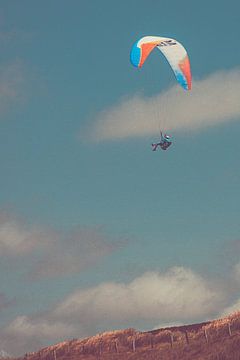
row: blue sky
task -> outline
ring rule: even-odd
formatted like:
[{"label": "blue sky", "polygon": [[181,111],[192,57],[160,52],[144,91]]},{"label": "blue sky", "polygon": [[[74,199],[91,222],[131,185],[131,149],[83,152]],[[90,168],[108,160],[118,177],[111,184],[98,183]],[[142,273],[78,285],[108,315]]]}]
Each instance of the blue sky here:
[{"label": "blue sky", "polygon": [[[240,203],[239,199],[240,169],[239,165],[240,107],[239,103],[240,55],[238,44],[240,6],[238,1],[184,2],[184,9],[178,1],[116,1],[39,1],[0,1],[0,41],[1,45],[0,80],[0,161],[1,167],[0,190],[0,325],[3,350],[16,356],[68,338],[89,336],[101,331],[132,327],[143,330],[169,324],[187,323],[217,317],[239,308],[239,263]],[[153,53],[139,72],[129,62],[129,54],[132,44],[143,35],[157,35],[175,38],[184,44],[190,57],[193,80],[191,96],[176,86],[175,79],[165,60],[157,53]],[[158,138],[158,115],[175,139],[168,152],[152,152],[150,143]],[[153,122],[151,110],[159,112]],[[130,124],[134,125],[135,132],[130,132]]]}]

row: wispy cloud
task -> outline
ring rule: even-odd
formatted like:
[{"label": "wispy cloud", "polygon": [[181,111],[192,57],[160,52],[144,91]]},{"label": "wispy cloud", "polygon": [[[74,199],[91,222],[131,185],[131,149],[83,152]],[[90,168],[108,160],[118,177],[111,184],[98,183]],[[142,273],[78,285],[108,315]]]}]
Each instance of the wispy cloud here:
[{"label": "wispy cloud", "polygon": [[[29,275],[31,279],[65,276],[83,271],[90,266],[94,265],[100,260],[114,251],[123,245],[123,240],[118,240],[114,241],[108,237],[106,233],[100,228],[84,228],[74,229],[68,232],[62,232],[28,224],[21,219],[8,214],[4,212],[0,212],[0,257],[8,258],[10,262],[12,258],[14,262],[16,257],[24,257],[26,265],[29,262],[31,270]],[[34,261],[30,260],[34,257]]]},{"label": "wispy cloud", "polygon": [[20,42],[26,42],[30,41],[33,37],[34,36],[30,33],[23,30],[17,29],[15,29],[17,28],[6,31],[0,31],[0,42],[2,45],[6,45],[15,42],[13,41]]},{"label": "wispy cloud", "polygon": [[5,309],[5,308],[11,306],[9,305],[13,304],[14,301],[7,298],[5,294],[0,292],[0,312]]},{"label": "wispy cloud", "polygon": [[8,20],[3,12],[1,12],[0,15],[0,22],[1,26],[0,33],[0,42],[1,46],[8,45],[18,44],[22,44],[22,43],[33,39],[34,34],[31,30],[31,32],[25,30],[18,27],[16,23],[14,24],[16,25],[9,25],[9,21]]},{"label": "wispy cloud", "polygon": [[221,309],[225,299],[225,294],[192,270],[181,267],[174,267],[163,273],[159,272],[147,272],[128,283],[107,282],[91,288],[76,290],[54,308],[43,314],[31,316],[19,316],[14,320],[2,331],[1,336],[4,341],[5,349],[11,349],[17,354],[36,349],[44,344],[59,341],[73,337],[82,337],[92,335],[99,331],[136,326],[149,327],[169,323],[185,323],[208,318],[214,315]]},{"label": "wispy cloud", "polygon": [[5,64],[0,65],[0,114],[5,113],[11,107],[15,104],[19,104],[23,103],[26,99],[28,90],[27,91],[28,85],[28,81],[29,81],[27,72],[22,62],[20,60]]},{"label": "wispy cloud", "polygon": [[238,300],[233,303],[229,306],[228,306],[221,312],[219,316],[222,317],[228,316],[229,315],[235,312],[240,311],[240,297]]},{"label": "wispy cloud", "polygon": [[240,284],[240,263],[237,263],[235,266],[234,270],[234,274],[236,278],[236,279]]},{"label": "wispy cloud", "polygon": [[7,213],[1,210],[0,215],[0,257],[3,256],[16,257],[25,255],[29,254],[34,251],[37,247],[42,246],[47,243],[47,233],[41,230],[36,227],[27,225],[23,220]]},{"label": "wispy cloud", "polygon": [[146,135],[155,134],[159,127],[163,129],[178,130],[196,130],[204,127],[217,125],[240,117],[240,69],[225,71],[219,71],[211,75],[204,79],[194,81],[192,90],[188,92],[184,91],[177,85],[172,88],[153,97],[146,97],[138,95],[123,101],[119,104],[101,113],[88,131],[88,136],[95,140],[109,140],[122,139],[130,137],[138,137]]},{"label": "wispy cloud", "polygon": [[119,241],[115,243],[109,239],[105,233],[100,229],[84,228],[86,229],[79,229],[64,235],[60,235],[52,241],[48,243],[47,249],[36,264],[35,268],[31,274],[33,278],[64,276],[71,274],[78,273],[97,263],[101,259],[118,249],[123,243]]},{"label": "wispy cloud", "polygon": [[[240,299],[239,295],[240,279],[240,263],[238,262],[233,268],[233,272],[231,273],[232,277],[233,285],[235,285],[235,291],[233,291],[235,294],[234,299],[231,300],[230,304],[227,305],[220,314],[221,318],[222,316],[226,316],[234,312],[239,311],[240,311]],[[235,251],[238,250],[237,253],[239,253],[239,240],[235,242]]]},{"label": "wispy cloud", "polygon": [[39,350],[42,347],[48,344],[50,345],[52,341],[56,340],[60,341],[66,338],[71,337],[74,332],[75,328],[70,325],[58,322],[51,322],[45,319],[38,318],[36,319],[28,317],[23,315],[15,318],[4,330],[0,331],[1,339],[1,345],[5,349],[9,349],[9,353],[13,356],[17,356],[22,355],[27,352]]}]

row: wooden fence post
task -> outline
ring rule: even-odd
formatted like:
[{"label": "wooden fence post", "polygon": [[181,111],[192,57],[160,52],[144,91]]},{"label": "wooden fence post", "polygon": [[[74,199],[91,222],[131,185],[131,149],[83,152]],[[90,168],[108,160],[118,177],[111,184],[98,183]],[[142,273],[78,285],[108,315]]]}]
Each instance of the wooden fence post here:
[{"label": "wooden fence post", "polygon": [[56,349],[54,349],[53,352],[54,360],[57,360]]},{"label": "wooden fence post", "polygon": [[185,336],[187,344],[189,344],[189,337],[187,331],[185,331]]},{"label": "wooden fence post", "polygon": [[153,349],[154,345],[153,339],[153,335],[150,335],[150,339],[151,349]]},{"label": "wooden fence post", "polygon": [[206,342],[207,344],[208,342],[208,336],[207,331],[208,330],[204,329],[204,335]]},{"label": "wooden fence post", "polygon": [[100,338],[99,345],[99,358],[101,356],[102,352],[102,341]]},{"label": "wooden fence post", "polygon": [[170,338],[171,348],[173,348],[173,344],[174,338],[173,340],[173,335],[174,334],[170,333]]},{"label": "wooden fence post", "polygon": [[116,339],[115,342],[115,348],[117,354],[119,351],[118,343],[118,339]]},{"label": "wooden fence post", "polygon": [[228,332],[230,337],[232,334],[231,328],[231,324],[229,322],[228,325]]},{"label": "wooden fence post", "polygon": [[136,350],[136,344],[135,337],[134,337],[132,343],[132,347],[134,353]]}]

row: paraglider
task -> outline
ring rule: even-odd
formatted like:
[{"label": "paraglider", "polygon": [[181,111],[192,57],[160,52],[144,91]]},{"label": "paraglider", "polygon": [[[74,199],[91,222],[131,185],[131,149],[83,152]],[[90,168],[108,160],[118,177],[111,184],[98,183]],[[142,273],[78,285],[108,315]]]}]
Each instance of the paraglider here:
[{"label": "paraglider", "polygon": [[162,132],[160,132],[161,138],[159,143],[152,143],[152,150],[155,151],[156,151],[159,146],[162,150],[167,150],[167,149],[172,143],[172,137],[171,139],[170,135],[164,134],[163,136]]},{"label": "paraglider", "polygon": [[[155,36],[145,36],[138,40],[133,46],[130,53],[130,61],[134,67],[141,68],[145,62],[152,51],[156,48],[164,55],[170,66],[175,75],[177,81],[181,87],[185,90],[191,90],[192,83],[191,74],[190,63],[188,55],[186,50],[181,43],[174,39],[170,38]],[[152,144],[153,151],[155,151],[159,145],[165,151],[172,143],[171,139],[161,133],[161,139],[160,143]]]}]

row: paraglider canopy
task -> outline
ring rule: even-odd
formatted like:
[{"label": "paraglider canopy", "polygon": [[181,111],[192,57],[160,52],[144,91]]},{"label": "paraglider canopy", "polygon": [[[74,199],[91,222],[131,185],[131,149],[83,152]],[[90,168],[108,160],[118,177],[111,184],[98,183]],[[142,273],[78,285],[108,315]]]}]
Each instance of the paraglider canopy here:
[{"label": "paraglider canopy", "polygon": [[186,51],[182,44],[177,41],[173,39],[169,38],[154,36],[145,36],[136,42],[133,46],[131,50],[130,57],[131,63],[136,67],[140,68],[144,63],[153,49],[158,48],[165,57],[170,65],[174,73],[179,84],[186,90],[191,90],[191,72],[189,59]]}]

